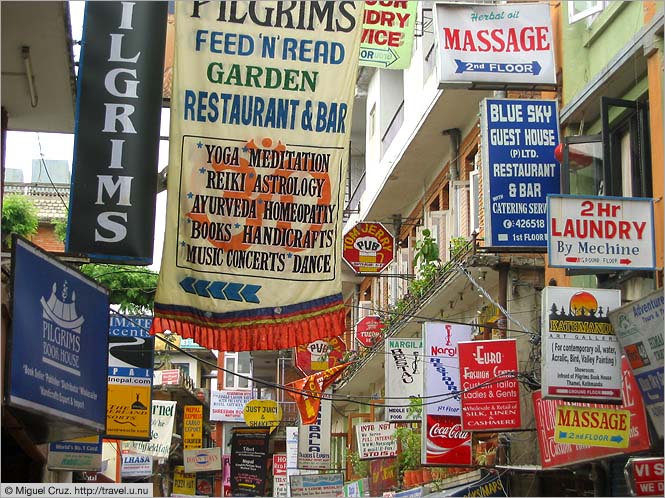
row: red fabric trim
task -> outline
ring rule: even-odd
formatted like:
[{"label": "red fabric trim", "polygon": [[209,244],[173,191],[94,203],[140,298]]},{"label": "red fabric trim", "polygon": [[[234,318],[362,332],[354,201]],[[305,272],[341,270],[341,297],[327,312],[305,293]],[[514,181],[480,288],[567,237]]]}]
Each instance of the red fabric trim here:
[{"label": "red fabric trim", "polygon": [[346,329],[344,308],[312,317],[299,320],[294,320],[286,323],[263,324],[252,326],[218,328],[191,323],[160,316],[154,316],[150,332],[152,335],[169,330],[184,338],[191,338],[198,344],[206,348],[229,352],[259,350],[275,350],[289,348],[323,339],[342,335]]}]

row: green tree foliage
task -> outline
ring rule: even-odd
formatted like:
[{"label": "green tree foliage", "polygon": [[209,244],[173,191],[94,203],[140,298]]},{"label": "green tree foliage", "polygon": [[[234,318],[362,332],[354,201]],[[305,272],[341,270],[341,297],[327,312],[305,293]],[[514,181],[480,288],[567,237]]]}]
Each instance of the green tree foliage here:
[{"label": "green tree foliage", "polygon": [[37,233],[39,224],[37,207],[29,197],[22,195],[9,195],[4,197],[2,207],[2,231],[6,236],[4,241],[7,245],[11,245],[11,234],[15,233],[24,237],[30,238]]},{"label": "green tree foliage", "polygon": [[424,229],[422,233],[423,238],[416,243],[415,248],[415,254],[413,262],[416,267],[422,268],[431,264],[439,260],[439,248],[435,240],[431,236],[431,231],[428,229]]},{"label": "green tree foliage", "polygon": [[56,235],[61,242],[65,241],[68,223],[67,218],[59,218],[53,220],[54,229]]},{"label": "green tree foliage", "polygon": [[110,303],[119,305],[120,313],[133,314],[144,314],[152,312],[158,277],[158,273],[145,268],[132,266],[90,263],[81,266],[81,271],[110,291]]}]

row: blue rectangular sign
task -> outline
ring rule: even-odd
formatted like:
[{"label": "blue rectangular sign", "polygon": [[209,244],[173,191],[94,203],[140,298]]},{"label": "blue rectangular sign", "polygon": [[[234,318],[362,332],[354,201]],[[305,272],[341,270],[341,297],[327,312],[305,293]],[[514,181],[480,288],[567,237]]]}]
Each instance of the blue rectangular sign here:
[{"label": "blue rectangular sign", "polygon": [[80,273],[52,258],[22,239],[15,239],[13,260],[13,318],[10,353],[11,367],[8,404],[40,414],[54,416],[99,432],[104,431],[106,416],[108,336],[109,318],[109,298],[108,291]]},{"label": "blue rectangular sign", "polygon": [[547,220],[546,209],[547,195],[560,193],[560,166],[554,155],[554,151],[559,142],[558,108],[555,100],[485,99],[481,105],[481,128],[482,138],[485,218],[485,244],[492,247],[547,247]]}]

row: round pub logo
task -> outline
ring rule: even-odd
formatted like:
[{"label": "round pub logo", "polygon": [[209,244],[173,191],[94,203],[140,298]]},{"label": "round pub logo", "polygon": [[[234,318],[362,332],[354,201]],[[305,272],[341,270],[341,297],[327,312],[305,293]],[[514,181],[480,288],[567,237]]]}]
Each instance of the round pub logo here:
[{"label": "round pub logo", "polygon": [[394,260],[394,236],[380,223],[359,223],[344,236],[343,259],[356,273],[380,273]]}]

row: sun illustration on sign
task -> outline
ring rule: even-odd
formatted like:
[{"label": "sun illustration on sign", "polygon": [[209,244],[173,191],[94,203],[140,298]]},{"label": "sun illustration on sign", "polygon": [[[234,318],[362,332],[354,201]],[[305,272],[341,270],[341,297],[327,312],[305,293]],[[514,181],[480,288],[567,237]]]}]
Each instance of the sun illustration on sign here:
[{"label": "sun illustration on sign", "polygon": [[570,300],[569,307],[571,315],[578,316],[584,316],[595,315],[598,310],[598,304],[596,298],[591,293],[584,291],[580,291],[573,295]]}]

